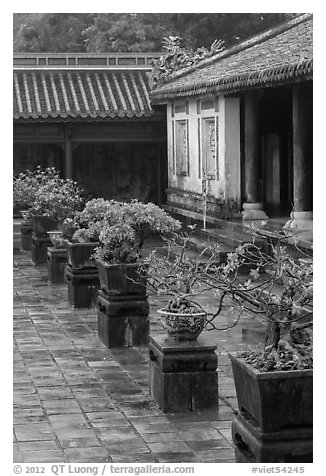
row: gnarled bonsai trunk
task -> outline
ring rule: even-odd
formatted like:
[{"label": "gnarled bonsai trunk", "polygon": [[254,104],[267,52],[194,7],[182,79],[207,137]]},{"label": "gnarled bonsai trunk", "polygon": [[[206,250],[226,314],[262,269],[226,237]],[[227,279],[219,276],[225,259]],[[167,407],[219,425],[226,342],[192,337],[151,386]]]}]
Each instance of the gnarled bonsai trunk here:
[{"label": "gnarled bonsai trunk", "polygon": [[295,344],[303,344],[309,341],[309,336],[305,329],[312,326],[312,322],[300,324],[291,321],[281,322],[275,321],[277,322],[269,322],[265,342],[265,350],[268,352],[278,352],[276,353],[284,352],[288,353],[289,360],[302,360],[300,355],[295,348]]}]

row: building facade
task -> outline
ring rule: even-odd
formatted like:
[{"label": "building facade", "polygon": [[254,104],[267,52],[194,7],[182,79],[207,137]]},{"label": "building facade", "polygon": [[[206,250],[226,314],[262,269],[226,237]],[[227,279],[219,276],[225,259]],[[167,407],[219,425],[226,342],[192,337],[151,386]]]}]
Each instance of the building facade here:
[{"label": "building facade", "polygon": [[168,163],[168,207],[181,215],[229,219],[240,217],[245,220],[273,218],[291,219],[291,225],[303,229],[312,229],[312,130],[312,69],[313,65],[312,14],[302,14],[290,21],[257,35],[194,66],[176,73],[166,81],[160,83],[151,93],[152,105],[167,105]]}]

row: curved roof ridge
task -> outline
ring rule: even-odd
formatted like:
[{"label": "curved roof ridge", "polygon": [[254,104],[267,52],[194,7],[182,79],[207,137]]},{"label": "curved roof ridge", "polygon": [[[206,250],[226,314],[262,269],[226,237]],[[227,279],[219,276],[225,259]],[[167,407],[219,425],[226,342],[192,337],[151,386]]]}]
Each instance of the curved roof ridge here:
[{"label": "curved roof ridge", "polygon": [[196,70],[204,68],[213,63],[237,53],[243,51],[248,48],[263,42],[279,34],[291,29],[304,22],[312,18],[314,14],[308,13],[302,13],[290,20],[289,20],[250,37],[238,44],[234,45],[227,49],[208,58],[205,58],[196,64],[179,70],[172,74],[170,78],[162,83],[157,85],[155,89],[169,84],[182,77],[187,75]]}]

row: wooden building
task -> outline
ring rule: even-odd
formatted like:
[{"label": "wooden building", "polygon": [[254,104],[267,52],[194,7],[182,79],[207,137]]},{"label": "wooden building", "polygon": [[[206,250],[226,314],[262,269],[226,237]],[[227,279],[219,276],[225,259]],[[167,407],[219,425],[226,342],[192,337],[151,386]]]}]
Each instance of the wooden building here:
[{"label": "wooden building", "polygon": [[179,71],[156,87],[151,94],[152,105],[167,105],[168,163],[168,180],[167,201],[169,209],[180,214],[197,218],[206,215],[208,219],[219,218],[231,220],[241,216],[245,220],[270,218],[288,220],[291,215],[294,219],[290,225],[303,229],[312,229],[312,108],[313,34],[312,15],[302,14],[288,22],[259,34],[192,67]]},{"label": "wooden building", "polygon": [[36,168],[39,163],[42,167],[55,166],[63,176],[75,179],[92,196],[121,199],[138,198],[144,201],[151,200],[158,204],[164,203],[167,180],[166,135],[166,108],[158,107],[154,110],[150,102],[147,73],[151,68],[151,62],[159,53],[83,54],[15,54],[13,67],[14,117],[13,137],[14,141],[14,173]]}]

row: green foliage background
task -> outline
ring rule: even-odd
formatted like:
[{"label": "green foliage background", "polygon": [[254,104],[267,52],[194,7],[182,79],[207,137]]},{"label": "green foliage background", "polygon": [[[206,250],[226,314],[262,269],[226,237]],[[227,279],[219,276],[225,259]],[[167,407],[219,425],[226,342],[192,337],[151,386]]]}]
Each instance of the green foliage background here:
[{"label": "green foliage background", "polygon": [[13,13],[14,52],[88,52],[161,51],[163,37],[171,36],[180,36],[183,40],[185,48],[194,49],[203,46],[209,48],[216,38],[225,41],[225,46],[228,47],[257,33],[298,15],[293,13],[99,13]]}]

